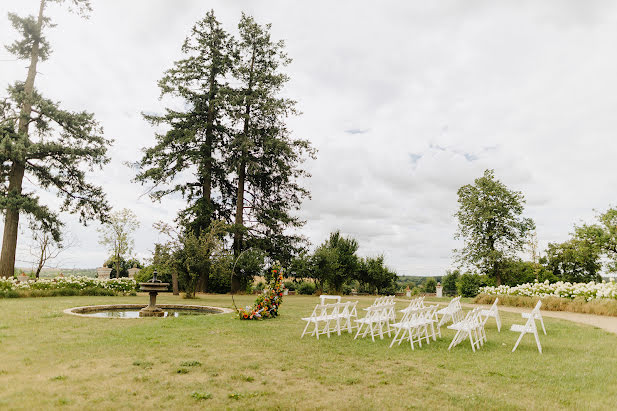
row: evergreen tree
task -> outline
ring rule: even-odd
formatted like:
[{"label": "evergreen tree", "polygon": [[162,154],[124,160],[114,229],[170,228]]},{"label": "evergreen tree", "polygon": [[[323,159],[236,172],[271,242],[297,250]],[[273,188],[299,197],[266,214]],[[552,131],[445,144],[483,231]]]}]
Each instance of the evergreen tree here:
[{"label": "evergreen tree", "polygon": [[459,221],[456,237],[464,239],[465,243],[463,249],[458,251],[458,256],[461,261],[482,271],[496,280],[498,286],[502,283],[501,270],[505,261],[514,257],[516,253],[523,250],[527,234],[536,227],[531,219],[521,217],[525,201],[522,193],[510,190],[502,183],[496,179],[493,170],[486,170],[483,176],[475,180],[474,184],[465,185],[458,190],[460,208],[456,215]]},{"label": "evergreen tree", "polygon": [[[166,125],[170,129],[165,133],[156,135],[156,145],[145,150],[142,158],[136,165],[140,170],[136,177],[136,182],[153,183],[154,187],[150,193],[151,199],[158,200],[171,194],[181,194],[187,201],[189,206],[180,212],[179,222],[198,239],[202,231],[207,231],[212,219],[230,220],[231,210],[231,200],[226,200],[226,194],[231,191],[223,165],[221,152],[225,150],[227,129],[225,125],[224,106],[228,88],[226,77],[231,67],[232,41],[210,10],[205,18],[197,22],[181,48],[185,57],[174,64],[159,82],[162,97],[168,95],[182,100],[187,110],[181,111],[167,108],[164,115],[143,115],[153,126]],[[204,269],[197,285],[197,291],[204,291],[208,273]]]},{"label": "evergreen tree", "polygon": [[[304,159],[305,153],[312,157],[314,152],[307,140],[292,139],[284,121],[288,116],[295,113],[295,101],[280,96],[281,89],[290,78],[279,70],[291,62],[285,53],[283,41],[274,42],[270,35],[270,25],[261,26],[250,17],[243,14],[239,24],[239,39],[236,46],[233,72],[235,89],[230,94],[230,113],[232,121],[236,128],[228,162],[230,172],[234,174],[235,197],[234,254],[239,255],[243,249],[253,246],[267,251],[272,258],[282,261],[289,261],[297,249],[300,237],[284,233],[287,228],[300,226],[304,223],[291,213],[309,193],[297,183],[298,178],[309,175],[298,166]],[[235,292],[240,286],[239,278],[234,278],[232,288]]]},{"label": "evergreen tree", "polygon": [[[27,214],[36,228],[50,233],[56,242],[61,238],[60,228],[62,224],[56,212],[39,203],[39,199],[34,192],[23,192],[23,181],[25,176],[36,186],[46,190],[53,190],[64,200],[60,211],[79,213],[81,223],[96,217],[104,218],[108,210],[101,188],[86,182],[85,175],[86,170],[101,166],[107,162],[106,151],[111,142],[103,137],[101,128],[92,114],[85,112],[72,112],[61,109],[58,103],[42,96],[34,87],[38,62],[46,60],[50,53],[50,46],[43,34],[44,28],[52,26],[49,18],[44,15],[46,0],[41,0],[38,17],[20,17],[14,14],[8,14],[12,24],[21,34],[23,38],[8,46],[7,50],[18,58],[30,61],[26,82],[18,82],[8,88],[8,95],[0,101],[0,209],[5,213],[5,220],[0,265],[0,277],[13,276],[20,214]],[[79,14],[90,12],[90,3],[84,0],[71,0],[71,5]]]}]

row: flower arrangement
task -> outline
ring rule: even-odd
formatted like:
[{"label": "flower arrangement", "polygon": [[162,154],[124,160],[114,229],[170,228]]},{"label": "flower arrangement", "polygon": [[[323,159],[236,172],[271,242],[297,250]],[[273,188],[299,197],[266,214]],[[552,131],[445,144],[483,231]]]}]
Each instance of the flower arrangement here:
[{"label": "flower arrangement", "polygon": [[480,293],[491,295],[508,295],[538,297],[542,298],[547,297],[556,297],[573,299],[578,297],[582,297],[587,301],[600,298],[617,299],[617,283],[611,280],[610,282],[603,281],[599,282],[578,283],[558,282],[550,284],[548,281],[542,282],[528,283],[515,286],[510,286],[502,285],[497,287],[489,286],[480,288]]},{"label": "flower arrangement", "polygon": [[99,288],[116,292],[127,293],[133,292],[137,290],[137,285],[135,280],[131,278],[100,279],[83,276],[69,276],[67,277],[58,277],[50,279],[29,280],[24,282],[20,282],[14,278],[0,278],[0,291],[39,290],[72,289],[80,290],[88,288]]},{"label": "flower arrangement", "polygon": [[258,296],[253,306],[248,306],[243,309],[241,308],[237,310],[241,320],[260,320],[266,318],[272,318],[278,316],[278,310],[282,302],[283,291],[284,287],[283,282],[283,273],[281,268],[276,264],[272,270],[273,277],[268,289],[264,291],[264,293]]}]

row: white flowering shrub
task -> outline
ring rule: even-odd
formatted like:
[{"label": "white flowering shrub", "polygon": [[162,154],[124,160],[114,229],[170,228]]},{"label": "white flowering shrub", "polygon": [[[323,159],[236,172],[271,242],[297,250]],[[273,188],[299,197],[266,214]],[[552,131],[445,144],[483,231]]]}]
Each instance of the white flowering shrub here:
[{"label": "white flowering shrub", "polygon": [[67,277],[58,277],[50,279],[29,280],[25,282],[20,282],[14,278],[0,278],[0,291],[41,290],[70,289],[80,290],[95,288],[117,292],[126,293],[137,291],[137,285],[135,280],[131,278],[100,279],[83,276],[69,276]]},{"label": "white flowering shrub", "polygon": [[515,286],[508,286],[504,285],[498,286],[488,286],[480,288],[480,293],[491,295],[507,295],[537,297],[556,297],[572,299],[579,297],[585,298],[586,301],[603,298],[613,299],[617,299],[617,282],[611,280],[610,282],[602,281],[601,283],[595,282],[581,283],[557,282],[552,284],[547,281],[543,282],[528,283]]}]

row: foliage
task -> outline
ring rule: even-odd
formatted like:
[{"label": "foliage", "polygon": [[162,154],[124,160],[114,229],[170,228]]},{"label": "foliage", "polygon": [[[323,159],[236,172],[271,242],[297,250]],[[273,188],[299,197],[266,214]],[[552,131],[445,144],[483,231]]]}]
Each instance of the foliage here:
[{"label": "foliage", "polygon": [[511,287],[504,285],[493,287],[489,286],[480,288],[480,292],[484,294],[495,295],[512,295],[546,297],[574,298],[581,297],[588,301],[595,299],[608,298],[617,299],[617,285],[614,281],[608,282],[603,282],[573,283],[560,281],[555,283],[550,283],[547,281],[541,282],[529,283]]},{"label": "foliage", "polygon": [[[561,311],[600,315],[611,316],[617,317],[617,299],[604,298],[588,300],[580,296],[572,299],[568,298],[554,297],[542,297],[542,310],[551,311]],[[511,295],[480,294],[473,300],[474,304],[492,304],[499,297],[499,305],[508,306],[533,308],[540,298],[527,296]]]},{"label": "foliage", "polygon": [[[12,25],[24,36],[6,48],[19,59],[30,60],[26,82],[16,82],[7,88],[7,95],[0,100],[0,208],[5,214],[3,244],[0,262],[0,275],[9,277],[14,268],[20,214],[27,215],[33,228],[39,231],[50,233],[54,241],[60,242],[62,223],[59,218],[59,210],[78,214],[81,223],[97,218],[104,221],[109,209],[102,188],[86,181],[86,172],[101,167],[108,162],[107,149],[111,142],[103,137],[103,130],[92,114],[84,111],[76,112],[61,109],[58,102],[44,97],[34,87],[38,61],[47,59],[50,52],[50,45],[44,36],[43,29],[52,26],[49,18],[44,15],[45,2],[41,1],[38,18],[30,17],[23,18],[13,14],[8,15]],[[36,189],[55,193],[62,201],[56,211],[40,202],[35,190],[22,191],[24,178]],[[74,0],[74,4],[79,11],[89,10],[89,2]]]},{"label": "foliage", "polygon": [[222,238],[227,230],[227,225],[221,221],[213,221],[207,231],[202,231],[199,236],[181,227],[177,228],[160,222],[154,225],[159,231],[168,236],[168,241],[163,244],[159,244],[156,265],[161,267],[170,272],[174,271],[178,273],[179,280],[189,298],[194,297],[197,287],[198,278],[206,278],[206,290],[210,272],[224,269],[220,267],[212,267],[218,265],[229,266],[229,258],[224,248]]},{"label": "foliage", "polygon": [[99,244],[105,246],[112,257],[107,263],[113,263],[114,272],[116,276],[121,276],[123,268],[122,263],[132,253],[134,245],[132,234],[139,228],[140,224],[134,212],[129,209],[125,208],[122,210],[112,213],[107,221],[98,229],[99,235]]},{"label": "foliage", "polygon": [[[603,265],[607,272],[617,272],[617,208],[609,208],[606,212],[597,215],[598,224],[585,224],[579,227],[575,227],[575,231],[570,242],[572,247],[576,253],[576,259],[585,261],[577,263],[579,270],[566,274],[575,277],[579,276],[581,265],[587,267],[582,270],[588,275],[593,275],[598,271],[595,266],[602,264],[601,259],[605,259],[607,264]],[[565,280],[568,278],[561,278]]]},{"label": "foliage", "polygon": [[423,286],[424,292],[429,293],[435,293],[436,291],[436,287],[437,283],[435,279],[433,278],[429,278],[424,282]]},{"label": "foliage", "polygon": [[553,275],[552,270],[547,269],[543,264],[526,261],[522,261],[518,259],[510,259],[504,261],[501,267],[502,284],[509,285],[516,285],[534,281],[536,280],[541,281],[547,280],[552,281],[556,281],[559,279]]},{"label": "foliage", "polygon": [[[253,282],[253,277],[263,275],[265,268],[265,262],[267,255],[263,250],[256,248],[251,248],[245,250],[235,258],[235,264],[230,264],[228,274],[230,277],[233,268],[235,276],[238,278],[241,285],[240,289],[244,289]],[[231,282],[230,286],[224,291],[228,293],[231,289]],[[234,259],[230,257],[230,261],[233,263]],[[269,280],[268,275],[266,275],[266,279]]]},{"label": "foliage", "polygon": [[298,181],[310,175],[300,167],[306,156],[313,157],[314,153],[309,141],[292,138],[285,122],[288,116],[296,114],[295,101],[283,96],[281,91],[290,78],[281,70],[292,61],[284,52],[284,41],[274,41],[271,37],[271,24],[260,25],[252,17],[242,14],[238,27],[238,36],[233,48],[232,75],[235,85],[229,89],[227,111],[233,137],[227,151],[223,153],[226,162],[227,172],[235,189],[234,198],[235,204],[234,249],[237,256],[245,248],[256,247],[264,250],[274,259],[288,262],[305,239],[289,233],[288,229],[300,227],[305,223],[292,213],[298,209],[302,199],[308,197],[308,192]]},{"label": "foliage", "polygon": [[267,318],[272,318],[278,316],[278,311],[283,299],[283,272],[281,267],[276,263],[272,270],[273,280],[270,282],[268,290],[258,296],[253,306],[247,306],[243,309],[237,309],[240,320],[259,320]]},{"label": "foliage", "polygon": [[[226,139],[227,133],[223,116],[223,108],[227,86],[225,78],[231,68],[231,40],[211,10],[193,26],[190,36],[185,39],[182,48],[183,58],[175,62],[173,67],[166,72],[158,84],[161,91],[161,97],[166,96],[182,99],[185,111],[168,108],[163,115],[148,114],[143,116],[154,126],[166,125],[170,128],[163,134],[156,134],[156,145],[144,150],[144,156],[134,165],[140,170],[135,179],[142,184],[153,183],[150,198],[156,201],[170,195],[180,195],[187,201],[187,207],[179,213],[180,223],[197,238],[207,229],[214,218],[228,220],[230,212],[225,194],[229,192],[220,153],[228,145]],[[215,201],[212,191],[217,189],[220,194]]]},{"label": "foliage", "polygon": [[356,254],[358,247],[358,242],[354,238],[341,236],[340,232],[337,231],[330,234],[329,238],[320,246],[316,250],[313,257],[314,272],[321,282],[321,285],[327,284],[330,289],[334,292],[340,292],[343,284],[347,281],[355,278],[360,267],[360,260]]},{"label": "foliage", "polygon": [[303,281],[305,282],[302,282],[298,285],[297,290],[298,294],[305,295],[313,295],[316,291],[316,287],[315,283],[307,281]]},{"label": "foliage", "polygon": [[573,238],[561,244],[549,243],[545,258],[546,264],[546,268],[557,278],[563,281],[575,282],[596,281],[602,280],[599,272],[601,268],[601,260],[600,249],[591,242],[578,239],[579,238]]},{"label": "foliage", "polygon": [[458,292],[461,296],[466,297],[474,297],[479,293],[480,280],[479,276],[475,274],[465,273],[459,279],[457,285]]},{"label": "foliage", "polygon": [[367,286],[372,293],[391,293],[394,291],[397,277],[395,273],[389,269],[384,264],[384,256],[382,255],[375,258],[368,257],[360,260],[358,270],[355,277],[360,282]]},{"label": "foliage", "polygon": [[501,267],[506,260],[514,258],[518,252],[523,250],[527,233],[535,228],[533,220],[521,217],[524,207],[525,200],[521,192],[511,191],[502,183],[496,179],[493,170],[486,170],[483,176],[475,180],[474,184],[461,187],[458,191],[459,210],[456,214],[458,221],[458,229],[455,238],[464,240],[464,247],[457,251],[459,261],[473,267],[495,278],[498,284],[502,283],[501,272]]},{"label": "foliage", "polygon": [[461,273],[457,270],[452,270],[454,271],[447,272],[445,276],[444,276],[442,280],[443,294],[447,296],[455,296],[457,293],[457,282]]},{"label": "foliage", "polygon": [[231,274],[233,259],[233,255],[230,254],[219,257],[211,267],[206,291],[212,293],[220,293],[222,294],[231,292]]},{"label": "foliage", "polygon": [[[29,280],[25,282],[19,282],[13,278],[4,279],[0,277],[0,291],[25,291],[44,290],[48,291],[53,290],[102,290],[117,293],[127,294],[135,292],[137,288],[135,280],[127,278],[115,279],[100,279],[88,277],[83,277],[69,276],[67,277],[58,277],[50,279]],[[67,294],[70,295],[80,295],[78,294]],[[86,294],[89,295],[98,295],[96,294]]]}]

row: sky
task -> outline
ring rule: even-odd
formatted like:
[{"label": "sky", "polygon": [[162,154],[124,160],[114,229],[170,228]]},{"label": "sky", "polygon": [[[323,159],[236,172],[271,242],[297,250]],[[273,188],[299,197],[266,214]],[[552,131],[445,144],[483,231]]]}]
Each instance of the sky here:
[{"label": "sky", "polygon": [[[541,250],[550,242],[566,241],[575,223],[592,222],[596,214],[616,204],[613,190],[617,185],[617,75],[617,3],[609,1],[369,1],[179,0],[94,0],[90,19],[83,19],[52,3],[47,11],[57,26],[47,32],[54,53],[39,66],[35,87],[67,109],[92,111],[114,143],[110,151],[111,163],[90,175],[91,180],[103,186],[113,209],[129,208],[138,215],[141,225],[135,236],[135,252],[140,259],[149,258],[160,235],[151,226],[156,221],[172,222],[184,201],[175,197],[155,204],[145,195],[147,188],[131,181],[136,172],[124,164],[141,158],[141,149],[154,144],[154,131],[140,113],[163,111],[156,82],[180,55],[180,48],[192,25],[211,8],[228,32],[234,33],[243,10],[261,23],[271,23],[273,39],[283,39],[292,62],[286,69],[290,79],[284,94],[297,100],[301,115],[287,121],[295,137],[309,139],[319,154],[303,165],[313,176],[303,183],[313,193],[298,213],[307,223],[300,231],[316,247],[335,229],[358,240],[361,256],[385,255],[386,263],[400,275],[441,275],[454,264],[452,249],[461,246],[455,239],[458,188],[472,182],[490,167],[507,187],[524,193],[527,203],[525,215],[534,219]],[[76,243],[62,255],[62,267],[100,267],[108,254],[98,243],[97,222],[83,228],[74,216],[63,215],[67,233]],[[18,36],[4,17],[10,11],[20,14],[37,14],[38,0],[14,0],[0,2],[0,39],[6,45]],[[26,78],[27,62],[17,61],[5,49],[0,50],[0,81],[6,85]],[[28,266],[30,241],[27,224],[22,223],[17,266]],[[58,200],[43,192],[40,197],[53,206]]]}]

